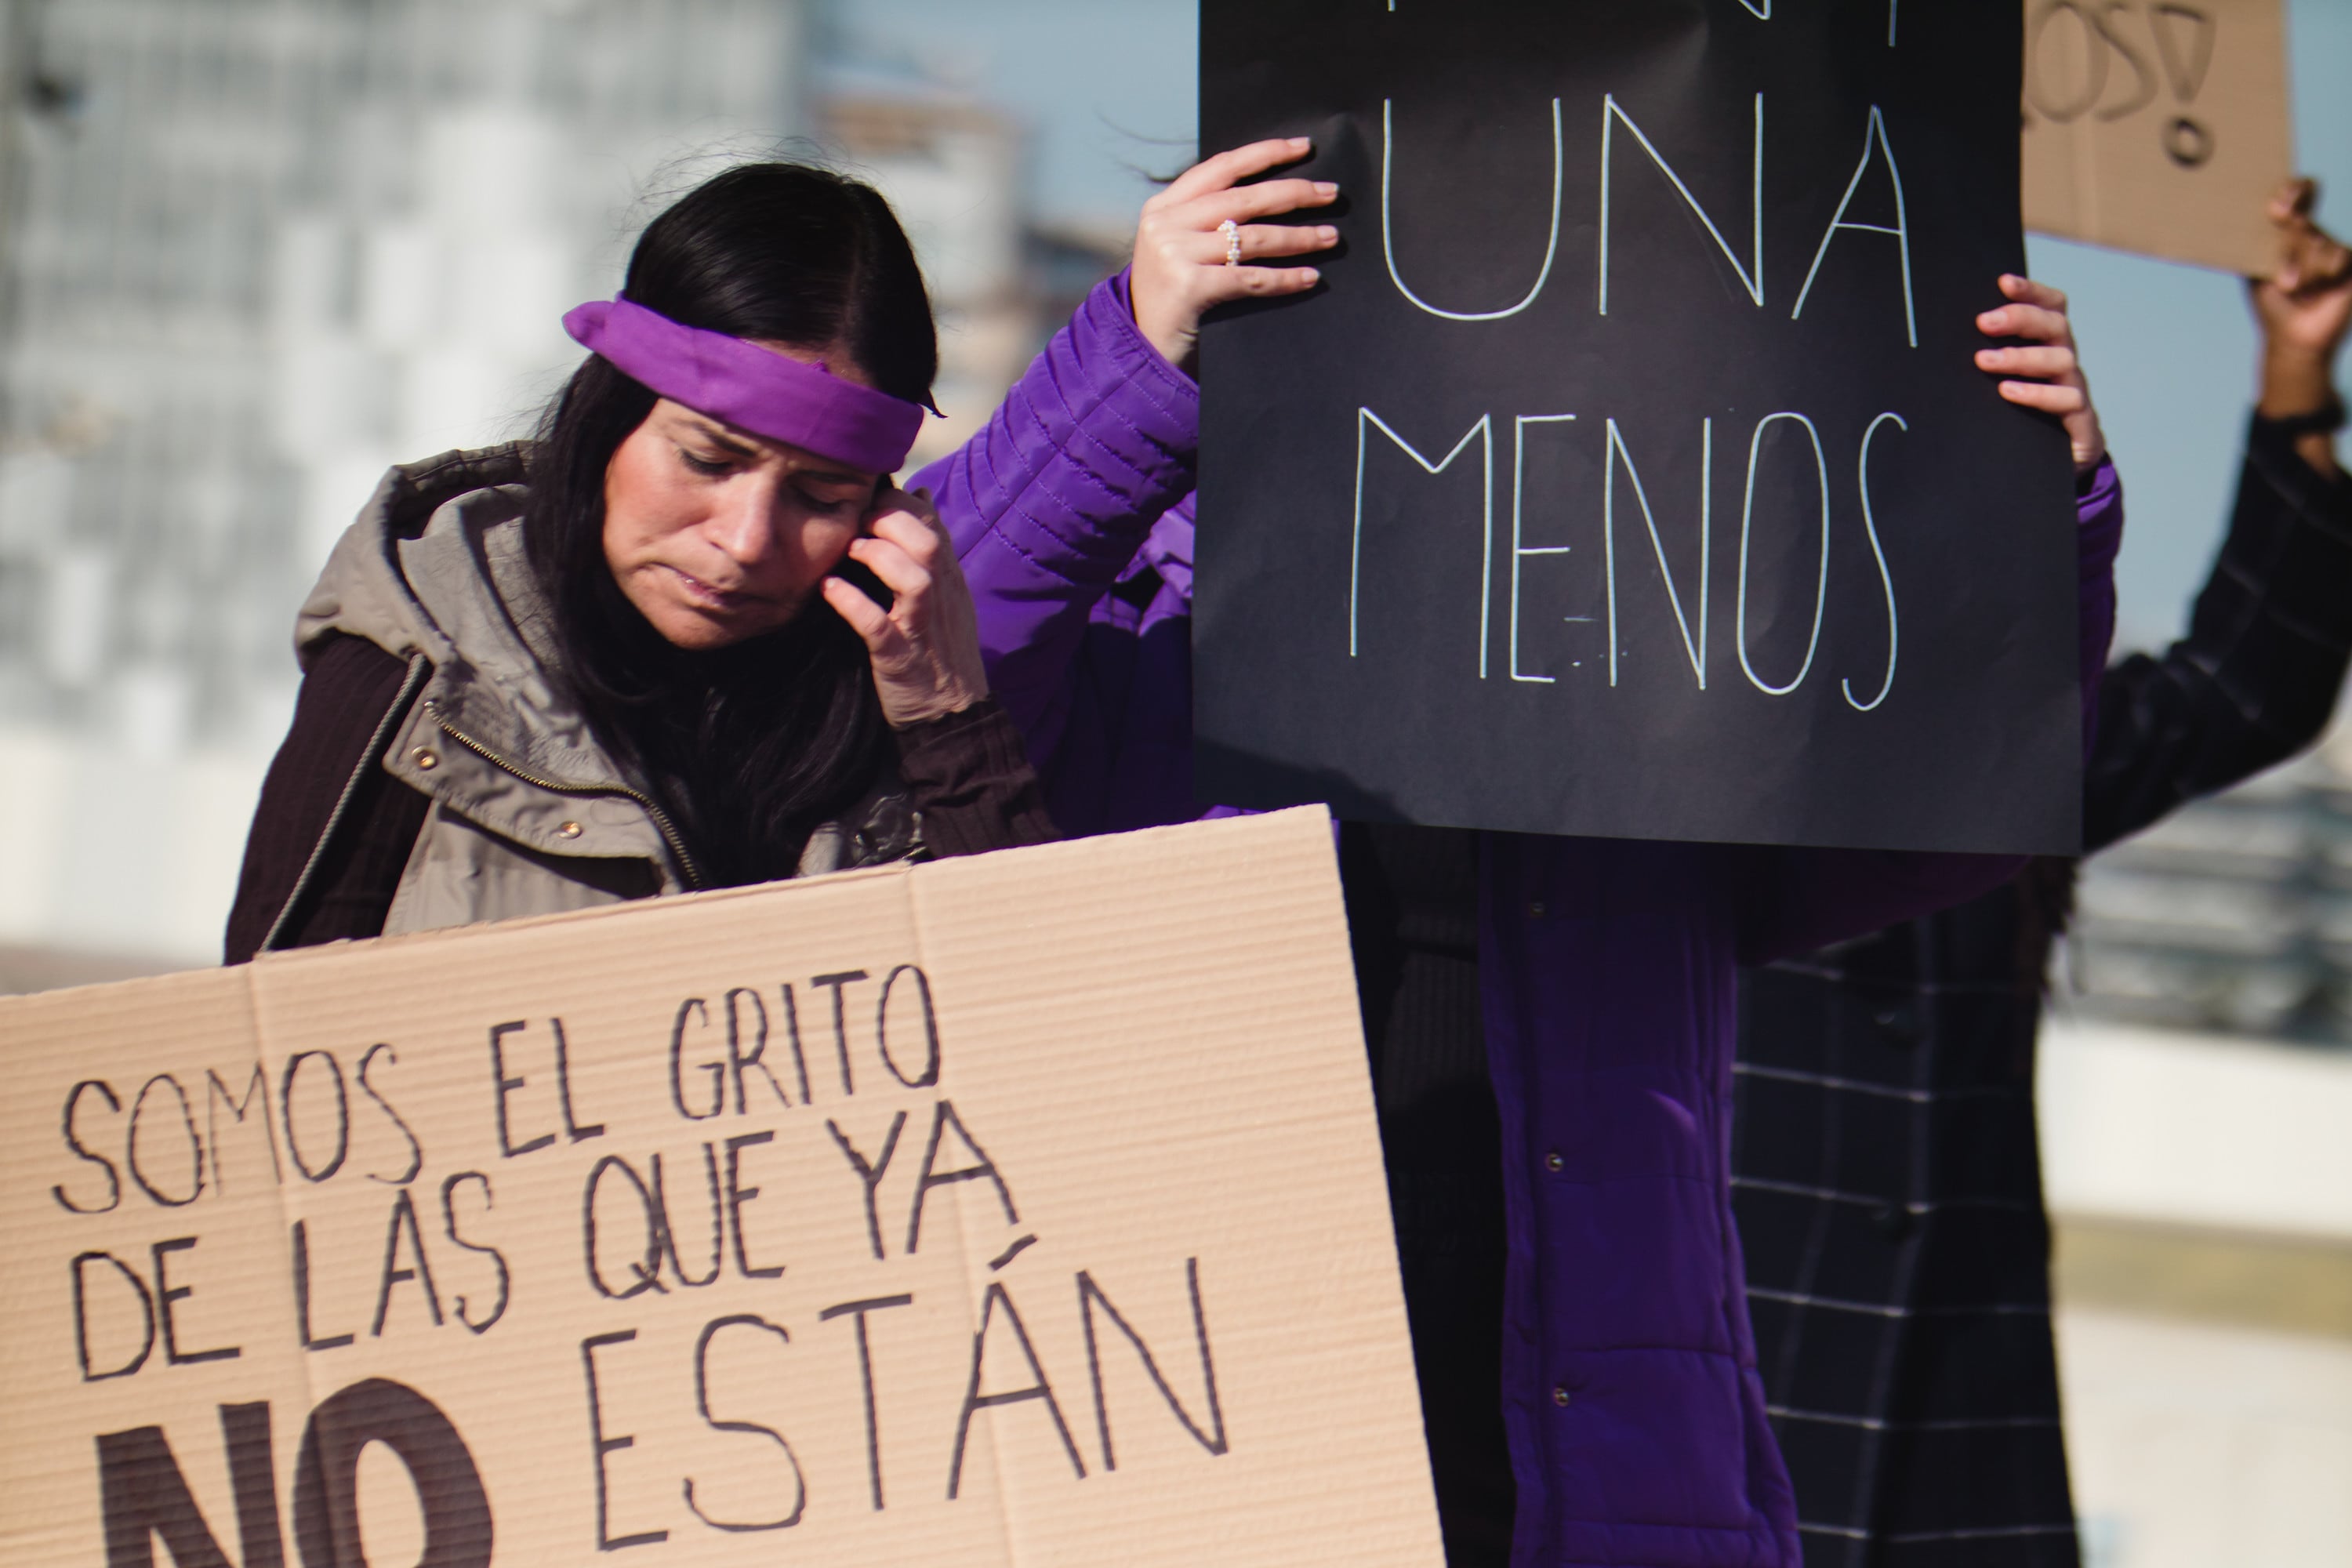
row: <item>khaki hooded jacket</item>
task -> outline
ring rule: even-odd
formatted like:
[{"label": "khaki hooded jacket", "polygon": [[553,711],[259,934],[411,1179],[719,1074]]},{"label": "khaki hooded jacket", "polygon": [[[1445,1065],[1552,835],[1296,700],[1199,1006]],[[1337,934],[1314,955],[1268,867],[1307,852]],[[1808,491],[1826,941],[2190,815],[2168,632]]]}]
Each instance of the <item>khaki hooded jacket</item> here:
[{"label": "khaki hooded jacket", "polygon": [[[524,447],[512,446],[445,455],[393,469],[336,547],[299,614],[295,645],[305,668],[334,636],[362,637],[406,665],[406,675],[262,947],[278,947],[370,768],[380,767],[431,802],[384,922],[385,935],[570,910],[707,885],[703,871],[646,783],[604,748],[558,670],[546,596],[523,554]],[[907,858],[919,847],[918,820],[896,775],[883,778],[857,806],[812,835],[796,872],[807,875]]]}]

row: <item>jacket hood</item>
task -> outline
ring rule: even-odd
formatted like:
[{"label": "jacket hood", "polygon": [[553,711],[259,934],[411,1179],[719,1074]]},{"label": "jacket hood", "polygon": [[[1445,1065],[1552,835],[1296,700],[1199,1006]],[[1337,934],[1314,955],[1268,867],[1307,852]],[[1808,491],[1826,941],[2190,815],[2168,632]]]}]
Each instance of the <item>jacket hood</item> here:
[{"label": "jacket hood", "polygon": [[561,688],[549,603],[524,554],[520,519],[528,498],[522,446],[511,445],[478,452],[457,452],[393,469],[337,546],[297,619],[297,654],[303,659],[331,634],[361,636],[401,659],[425,655],[436,673],[425,694],[429,705],[507,756],[537,771],[581,783],[627,782],[595,740],[578,704]]},{"label": "jacket hood", "polygon": [[[648,785],[602,744],[561,669],[549,601],[523,548],[527,446],[512,444],[478,451],[457,451],[392,469],[336,548],[297,618],[296,652],[304,662],[331,635],[359,636],[403,660],[424,659],[433,671],[383,763],[387,771],[459,817],[546,857],[650,859],[669,892],[702,885],[700,871]],[[899,858],[910,850],[915,828],[896,773],[887,773],[852,811],[814,831],[797,867],[803,876]]]},{"label": "jacket hood", "polygon": [[641,784],[596,740],[583,710],[558,672],[548,600],[524,554],[521,521],[528,497],[523,445],[452,453],[392,469],[335,549],[298,616],[295,651],[304,662],[335,634],[362,637],[400,659],[425,659],[433,672],[384,763],[386,769],[443,806],[531,848],[566,857],[629,857],[653,859],[673,887],[695,883],[690,858]]}]

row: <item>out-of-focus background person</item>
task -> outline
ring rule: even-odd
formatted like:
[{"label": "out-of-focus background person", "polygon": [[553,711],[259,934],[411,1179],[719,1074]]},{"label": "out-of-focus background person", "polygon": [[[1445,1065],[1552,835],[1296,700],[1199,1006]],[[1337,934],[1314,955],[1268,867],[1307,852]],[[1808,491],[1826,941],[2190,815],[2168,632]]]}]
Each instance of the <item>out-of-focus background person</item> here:
[{"label": "out-of-focus background person", "polygon": [[[2037,1145],[2033,1081],[2050,953],[2071,911],[2077,861],[2042,857],[1993,893],[1911,922],[1752,972],[1744,977],[1733,1137],[1733,1184],[1762,1376],[1797,1498],[1806,1562],[1816,1565],[1927,1563],[1995,1539],[2013,1568],[2070,1568],[2081,1561],[2067,1470],[2050,1311],[2049,1232]],[[2258,388],[2235,504],[2189,624],[2160,657],[2130,653],[2105,673],[2084,772],[2084,850],[2094,855],[2161,820],[2182,803],[2245,781],[2314,745],[2339,700],[2352,651],[2352,491],[2327,439],[2343,417],[2332,374],[2352,317],[2352,254],[2314,224],[2308,181],[2280,190],[2268,205],[2278,240],[2275,270],[2248,288],[2263,336]]]},{"label": "out-of-focus background person", "polygon": [[[293,700],[292,611],[388,463],[516,436],[577,357],[557,321],[577,300],[611,295],[635,230],[719,160],[820,149],[893,197],[942,310],[940,407],[918,462],[962,439],[1087,289],[1119,264],[1140,200],[1193,156],[1195,7],[1187,0],[0,0],[0,988],[31,988],[211,962],[259,780]],[[2086,869],[2042,1043],[2042,1157],[2054,1224],[2060,1383],[2085,1559],[2099,1568],[2352,1563],[2352,746],[2341,727],[2313,758],[2176,816]],[[2256,336],[2238,279],[2036,237],[2029,269],[2068,290],[2133,510],[2122,563],[2119,648],[2162,648],[2183,622],[2236,483]],[[2340,230],[2352,178],[2352,3],[2291,0],[2297,163],[2332,189]]]}]

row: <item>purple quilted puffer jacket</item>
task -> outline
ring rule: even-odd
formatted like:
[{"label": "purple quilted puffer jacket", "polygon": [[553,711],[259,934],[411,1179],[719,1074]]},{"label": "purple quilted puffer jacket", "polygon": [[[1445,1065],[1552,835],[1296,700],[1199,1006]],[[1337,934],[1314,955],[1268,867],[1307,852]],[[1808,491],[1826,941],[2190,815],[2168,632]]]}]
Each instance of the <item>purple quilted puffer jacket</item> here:
[{"label": "purple quilted puffer jacket", "polygon": [[[1515,1565],[1798,1565],[1791,1492],[1765,1417],[1728,1197],[1727,1162],[1737,966],[1863,932],[1972,896],[2012,874],[2008,859],[1485,835],[1482,845],[1481,966],[1485,1027],[1503,1136],[1508,1245],[1503,1405],[1518,1489]],[[997,693],[1024,728],[1066,833],[1110,832],[1200,816],[1190,795],[1190,496],[1197,437],[1198,390],[1136,331],[1119,279],[1097,288],[976,439],[925,474],[962,553]],[[2120,492],[2108,468],[2081,501],[2082,666],[2087,710],[2113,625],[2112,564],[2121,529]]]}]

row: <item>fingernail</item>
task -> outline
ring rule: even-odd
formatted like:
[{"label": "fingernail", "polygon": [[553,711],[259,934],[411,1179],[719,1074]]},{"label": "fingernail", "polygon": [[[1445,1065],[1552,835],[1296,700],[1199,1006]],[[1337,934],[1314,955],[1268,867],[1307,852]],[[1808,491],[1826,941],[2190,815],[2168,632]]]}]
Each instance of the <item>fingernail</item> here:
[{"label": "fingernail", "polygon": [[1288,138],[1289,145],[1303,149],[1311,146],[1311,138],[1301,136]]},{"label": "fingernail", "polygon": [[1312,268],[1306,268],[1300,269],[1303,276],[1309,284],[1320,281],[1319,269]]},{"label": "fingernail", "polygon": [[1318,240],[1326,245],[1335,244],[1339,237],[1336,227],[1329,226],[1319,226],[1316,232]]},{"label": "fingernail", "polygon": [[1335,182],[1317,182],[1314,187],[1316,193],[1318,196],[1328,198],[1336,196],[1339,187]]}]

